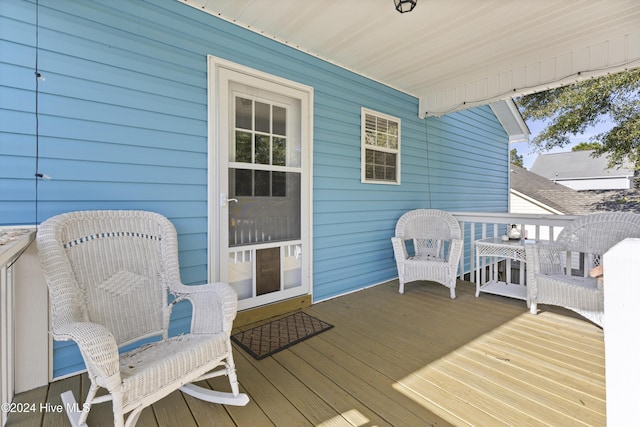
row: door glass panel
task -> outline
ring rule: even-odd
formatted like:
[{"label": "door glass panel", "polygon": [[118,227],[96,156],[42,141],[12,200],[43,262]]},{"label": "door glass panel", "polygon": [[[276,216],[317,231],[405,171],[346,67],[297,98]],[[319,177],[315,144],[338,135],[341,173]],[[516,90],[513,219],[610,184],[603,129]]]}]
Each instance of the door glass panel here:
[{"label": "door glass panel", "polygon": [[266,135],[256,135],[255,139],[256,155],[255,163],[262,164],[270,165],[270,137]]},{"label": "door glass panel", "polygon": [[289,289],[302,286],[302,246],[298,243],[293,245],[287,245],[283,247],[283,285],[284,289]]},{"label": "door glass panel", "polygon": [[286,197],[287,193],[287,187],[286,189],[287,181],[287,174],[283,172],[272,172],[271,177],[271,181],[272,197]]},{"label": "door glass panel", "polygon": [[229,252],[228,280],[238,295],[238,299],[244,299],[252,297],[253,293],[253,272],[252,251],[248,250],[239,250]]},{"label": "door glass panel", "polygon": [[229,173],[230,188],[229,197],[239,200],[229,204],[229,247],[258,243],[301,239],[301,234],[300,210],[301,206],[301,182],[299,173],[259,171],[230,168]]},{"label": "door glass panel", "polygon": [[[244,169],[234,169],[230,171],[230,182],[233,180],[235,191],[234,197],[239,197],[244,196],[249,197],[253,196],[253,171]],[[233,177],[231,176],[231,172],[235,173]]]},{"label": "door glass panel", "polygon": [[254,175],[255,179],[254,190],[255,188],[254,196],[259,197],[270,197],[270,183],[271,185],[270,179],[271,173],[268,171],[255,170]]},{"label": "door glass panel", "polygon": [[270,116],[271,106],[265,103],[256,101],[255,106],[255,131],[269,133],[271,132],[270,125]]},{"label": "door glass panel", "polygon": [[273,128],[272,133],[278,135],[286,136],[286,109],[282,107],[274,106],[273,109]]},{"label": "door glass panel", "polygon": [[286,139],[281,137],[273,137],[273,158],[272,165],[284,166],[286,165],[287,149],[286,143]]},{"label": "door glass panel", "polygon": [[240,131],[236,131],[235,142],[235,158],[230,159],[233,161],[245,163],[252,163],[252,148],[251,133],[247,132]]},{"label": "door glass panel", "polygon": [[249,99],[238,97],[236,97],[235,119],[235,123],[237,128],[246,129],[252,129],[251,122],[252,124],[252,119],[253,101]]}]

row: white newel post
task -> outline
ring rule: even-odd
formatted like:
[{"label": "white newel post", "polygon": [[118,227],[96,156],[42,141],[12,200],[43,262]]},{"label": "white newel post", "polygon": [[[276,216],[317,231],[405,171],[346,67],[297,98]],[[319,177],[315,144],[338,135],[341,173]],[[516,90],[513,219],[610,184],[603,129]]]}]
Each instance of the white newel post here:
[{"label": "white newel post", "polygon": [[640,347],[640,336],[637,331],[640,324],[640,239],[635,238],[625,240],[612,248],[604,255],[604,302],[605,314],[604,333],[605,351],[607,424],[612,427],[629,425],[637,421],[640,398],[640,365],[636,361]]},{"label": "white newel post", "polygon": [[15,303],[15,392],[18,393],[48,384],[49,378],[49,357],[48,312],[48,291],[41,267],[35,242],[34,241],[14,265]]}]

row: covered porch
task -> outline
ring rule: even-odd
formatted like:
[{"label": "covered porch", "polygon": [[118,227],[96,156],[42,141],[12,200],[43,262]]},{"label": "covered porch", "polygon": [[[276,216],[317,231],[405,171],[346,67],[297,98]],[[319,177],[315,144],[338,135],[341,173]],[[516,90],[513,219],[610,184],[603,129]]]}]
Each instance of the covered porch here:
[{"label": "covered porch", "polygon": [[[536,317],[528,313],[525,301],[483,294],[476,298],[474,284],[460,281],[457,300],[449,300],[446,288],[433,284],[408,286],[406,295],[398,295],[389,239],[398,216],[410,209],[429,207],[455,212],[466,236],[460,277],[479,275],[483,261],[476,262],[475,240],[502,234],[506,224],[520,224],[532,238],[548,235],[571,218],[508,217],[509,143],[514,135],[489,103],[639,65],[639,8],[633,1],[599,2],[580,1],[560,8],[551,0],[523,10],[519,2],[490,2],[476,9],[463,2],[451,7],[424,2],[411,14],[397,15],[389,0],[373,0],[357,13],[345,13],[341,2],[260,2],[160,0],[149,2],[18,1],[3,3],[0,39],[9,50],[3,89],[11,103],[2,107],[3,177],[7,210],[0,225],[37,224],[56,213],[87,209],[144,209],[163,213],[175,223],[181,237],[181,273],[186,285],[217,280],[227,221],[219,220],[226,202],[227,156],[219,166],[209,155],[226,146],[211,111],[221,111],[207,90],[214,77],[206,62],[212,56],[269,77],[313,88],[313,132],[305,143],[309,173],[307,225],[300,228],[310,234],[309,305],[304,310],[336,326],[332,330],[258,363],[236,348],[239,381],[252,402],[244,409],[209,405],[175,393],[144,411],[139,425],[531,425],[605,425],[604,343],[602,330],[569,312],[547,307]],[[59,394],[70,388],[81,397],[89,383],[70,369],[53,376],[53,349],[47,334],[47,295],[41,279],[36,279],[37,254],[32,246],[15,265],[1,261],[0,390],[9,425],[67,425]],[[361,181],[363,108],[401,119],[403,153],[398,184],[380,186]],[[638,384],[624,367],[629,339],[625,334],[637,311],[631,307],[607,329],[607,362],[621,371],[607,369],[607,381],[617,379],[616,408],[608,410],[610,424],[630,416]],[[91,411],[90,425],[112,425],[109,404]],[[54,352],[70,367],[81,359],[63,351]],[[626,283],[640,267],[627,271],[619,270],[616,280]],[[397,50],[398,38],[387,35],[397,34],[412,42]],[[189,323],[189,316],[180,312],[179,325]],[[619,292],[622,302],[634,300]]]},{"label": "covered porch", "polygon": [[[209,404],[176,392],[143,411],[138,426],[279,425],[348,425],[352,426],[479,425],[493,426],[534,425],[606,425],[604,339],[602,329],[573,313],[560,308],[543,306],[537,316],[530,314],[524,301],[485,294],[475,297],[475,287],[471,282],[458,281],[458,298],[451,300],[446,287],[428,282],[408,284],[404,295],[398,294],[396,280],[313,305],[304,311],[334,325],[332,329],[260,361],[255,360],[237,346],[234,351],[241,387],[251,397],[248,406],[240,408]],[[35,410],[9,414],[6,426],[42,426],[67,425],[66,413],[57,411],[61,392],[71,388],[78,397],[86,391],[88,384],[85,376],[74,376],[15,396],[14,402],[34,404]],[[113,425],[110,403],[93,408],[88,423],[93,426]]]}]

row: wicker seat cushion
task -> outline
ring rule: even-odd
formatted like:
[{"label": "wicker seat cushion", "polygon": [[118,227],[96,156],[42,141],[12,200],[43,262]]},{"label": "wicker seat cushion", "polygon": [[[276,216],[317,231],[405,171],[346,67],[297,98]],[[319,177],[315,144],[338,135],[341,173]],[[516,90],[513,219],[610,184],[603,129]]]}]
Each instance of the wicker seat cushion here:
[{"label": "wicker seat cushion", "polygon": [[[222,357],[226,355],[226,341],[228,337],[222,334],[199,334],[181,335],[164,340],[144,345],[120,356],[120,372],[122,377],[125,396],[132,395],[140,397],[156,393],[165,386],[173,383],[176,378],[183,378],[188,375],[195,378],[212,369],[219,364],[219,360],[212,359],[211,355],[218,355]],[[130,402],[124,402],[125,406]]]},{"label": "wicker seat cushion", "polygon": [[537,285],[537,291],[545,296],[545,303],[550,304],[557,305],[579,310],[588,310],[596,312],[600,311],[604,312],[604,296],[601,289],[598,286],[597,280],[593,278],[561,275],[552,275],[539,278]]}]

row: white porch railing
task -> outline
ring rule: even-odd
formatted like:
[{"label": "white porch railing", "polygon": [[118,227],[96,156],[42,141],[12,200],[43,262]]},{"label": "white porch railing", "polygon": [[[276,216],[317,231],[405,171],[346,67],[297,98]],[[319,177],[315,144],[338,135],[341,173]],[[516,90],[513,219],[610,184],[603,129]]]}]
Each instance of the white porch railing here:
[{"label": "white porch railing", "polygon": [[451,212],[460,224],[464,238],[464,249],[459,268],[459,273],[461,277],[470,272],[469,280],[474,282],[484,264],[480,266],[476,265],[475,248],[474,241],[490,237],[499,237],[504,234],[511,225],[515,224],[523,231],[526,238],[532,240],[552,240],[551,237],[555,238],[562,228],[576,217],[567,215],[512,214],[504,213],[458,212]]}]

